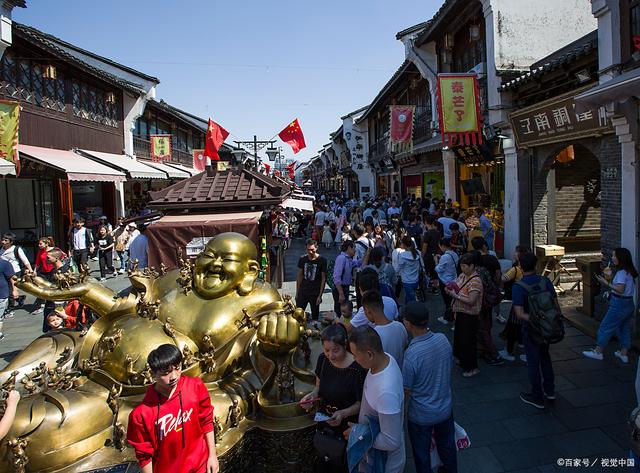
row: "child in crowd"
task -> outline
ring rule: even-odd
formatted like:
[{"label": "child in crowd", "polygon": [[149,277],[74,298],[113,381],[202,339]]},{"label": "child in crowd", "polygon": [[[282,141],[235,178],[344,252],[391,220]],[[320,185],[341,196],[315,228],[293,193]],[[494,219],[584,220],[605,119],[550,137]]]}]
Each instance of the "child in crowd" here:
[{"label": "child in crowd", "polygon": [[458,255],[462,255],[465,251],[466,247],[466,240],[464,236],[460,230],[460,225],[457,223],[452,223],[449,228],[451,232],[451,237],[450,239],[452,248]]},{"label": "child in crowd", "polygon": [[63,307],[59,306],[52,311],[48,313],[46,318],[48,330],[51,331],[66,329],[70,329],[75,328],[76,324],[75,318],[68,315],[65,311]]},{"label": "child in crowd", "polygon": [[346,323],[351,321],[353,314],[353,302],[349,300],[347,300],[340,305],[341,315],[339,319],[338,320],[343,323]]},{"label": "child in crowd", "polygon": [[331,247],[333,243],[333,237],[331,231],[330,223],[326,220],[323,228],[322,243],[325,244],[325,245],[327,249]]}]

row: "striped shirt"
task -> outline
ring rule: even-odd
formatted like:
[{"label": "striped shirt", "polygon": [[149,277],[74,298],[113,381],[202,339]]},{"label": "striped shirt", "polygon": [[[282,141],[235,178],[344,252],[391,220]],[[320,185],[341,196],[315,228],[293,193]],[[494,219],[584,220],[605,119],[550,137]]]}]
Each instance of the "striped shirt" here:
[{"label": "striped shirt", "polygon": [[404,388],[410,391],[408,410],[408,418],[411,422],[422,425],[433,425],[448,419],[452,412],[451,371],[452,363],[452,347],[444,334],[429,331],[423,335],[413,338],[405,352],[402,371]]}]

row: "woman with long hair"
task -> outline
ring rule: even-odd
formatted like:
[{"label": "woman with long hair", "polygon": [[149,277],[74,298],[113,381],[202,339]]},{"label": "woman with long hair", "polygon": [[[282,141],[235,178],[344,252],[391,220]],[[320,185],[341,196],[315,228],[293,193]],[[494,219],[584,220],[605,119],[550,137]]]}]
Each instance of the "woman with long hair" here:
[{"label": "woman with long hair", "polygon": [[616,272],[611,283],[598,274],[596,278],[600,284],[608,288],[610,297],[608,310],[603,319],[598,330],[595,347],[591,350],[583,351],[584,356],[592,359],[603,360],[603,351],[611,337],[615,334],[620,344],[620,350],[613,353],[624,363],[628,363],[628,350],[631,345],[631,329],[634,317],[635,307],[633,297],[636,291],[636,280],[639,274],[633,263],[630,251],[625,248],[616,248],[613,253],[612,259]]},{"label": "woman with long hair", "polygon": [[414,241],[408,234],[402,238],[400,247],[404,250],[398,257],[398,274],[402,282],[405,295],[405,304],[416,300],[416,291],[418,287],[421,274],[422,264],[422,260],[421,256],[417,250]]},{"label": "woman with long hair", "polygon": [[343,438],[343,433],[348,427],[348,422],[357,422],[366,371],[356,361],[347,348],[348,341],[346,328],[341,324],[332,324],[321,332],[321,339],[323,351],[318,357],[315,370],[316,379],[315,388],[300,400],[300,406],[308,410],[317,402],[319,403],[318,412],[327,415],[327,419],[317,423],[314,439],[314,446],[321,458],[330,459],[317,470],[324,472],[347,472],[346,455],[346,442]]},{"label": "woman with long hair", "polygon": [[[499,355],[504,359],[508,361],[515,361],[516,358],[515,353],[516,343],[522,343],[522,322],[516,317],[512,306],[506,321],[502,316],[498,316],[498,320],[507,324],[501,335],[506,341],[506,345],[505,349],[499,351]],[[506,300],[512,300],[512,289],[514,283],[522,279],[524,274],[520,266],[520,258],[525,254],[531,252],[528,248],[519,244],[515,249],[513,267],[503,274],[501,279],[503,286]],[[521,361],[526,362],[526,354],[520,355]]]}]

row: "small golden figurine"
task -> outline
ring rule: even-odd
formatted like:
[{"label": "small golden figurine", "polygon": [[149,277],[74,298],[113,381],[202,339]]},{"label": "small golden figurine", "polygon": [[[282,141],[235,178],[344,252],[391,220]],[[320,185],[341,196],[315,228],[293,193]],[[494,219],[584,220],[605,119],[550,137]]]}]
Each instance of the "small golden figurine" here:
[{"label": "small golden figurine", "polygon": [[64,349],[60,355],[60,357],[57,364],[61,365],[65,363],[71,358],[73,351],[71,347],[68,346],[64,348]]},{"label": "small golden figurine", "polygon": [[222,434],[223,430],[219,417],[215,416],[214,419],[214,436],[215,444],[218,445],[222,438]]},{"label": "small golden figurine", "polygon": [[113,429],[113,445],[117,450],[122,451],[126,448],[126,427],[122,423],[116,422]]},{"label": "small golden figurine", "polygon": [[176,339],[176,334],[171,317],[167,317],[166,321],[163,326],[163,329],[165,333],[175,341]]},{"label": "small golden figurine", "polygon": [[163,276],[167,273],[167,269],[164,263],[162,262],[161,262],[159,267],[160,275]]},{"label": "small golden figurine", "polygon": [[140,355],[135,359],[128,353],[125,357],[125,368],[127,375],[128,380],[130,384],[135,384],[138,379],[139,374],[135,370],[134,366],[137,360],[139,359]]},{"label": "small golden figurine", "polygon": [[10,463],[14,473],[26,473],[26,466],[29,461],[26,452],[26,448],[29,442],[25,439],[21,439],[13,438],[8,441],[9,452],[8,453]]},{"label": "small golden figurine", "polygon": [[148,363],[146,364],[145,365],[145,369],[139,374],[141,375],[143,384],[153,384],[155,381],[153,377],[152,372]]},{"label": "small golden figurine", "polygon": [[226,420],[227,425],[228,425],[232,428],[238,427],[240,421],[242,420],[243,416],[241,408],[240,409],[238,400],[234,398],[232,403],[233,404],[229,406],[228,413]]},{"label": "small golden figurine", "polygon": [[9,391],[15,389],[15,385],[17,380],[17,376],[21,373],[17,370],[13,370],[15,371],[12,371],[9,377],[0,387],[2,390]]},{"label": "small golden figurine", "polygon": [[295,379],[292,369],[286,364],[282,364],[279,369],[276,377],[277,393],[278,401],[282,403],[295,401]]},{"label": "small golden figurine", "polygon": [[201,354],[201,364],[203,373],[213,373],[217,367],[217,363],[215,359],[215,356],[213,352],[206,352]]},{"label": "small golden figurine", "polygon": [[206,334],[205,334],[202,339],[202,352],[212,352],[212,354],[215,350],[215,348],[211,340],[211,339],[210,335]]},{"label": "small golden figurine", "polygon": [[123,331],[120,327],[113,336],[107,336],[102,338],[101,343],[105,351],[109,352],[113,352],[115,348],[122,336]]},{"label": "small golden figurine", "polygon": [[106,402],[109,407],[113,413],[117,417],[119,410],[119,405],[118,400],[120,395],[122,391],[122,386],[118,387],[115,383],[111,388]]},{"label": "small golden figurine", "polygon": [[52,389],[57,388],[64,377],[64,371],[61,366],[57,366],[56,368],[48,370],[48,381],[47,386]]},{"label": "small golden figurine", "polygon": [[182,367],[184,369],[186,369],[194,364],[199,361],[199,360],[187,345],[185,345],[182,351],[183,356]]}]

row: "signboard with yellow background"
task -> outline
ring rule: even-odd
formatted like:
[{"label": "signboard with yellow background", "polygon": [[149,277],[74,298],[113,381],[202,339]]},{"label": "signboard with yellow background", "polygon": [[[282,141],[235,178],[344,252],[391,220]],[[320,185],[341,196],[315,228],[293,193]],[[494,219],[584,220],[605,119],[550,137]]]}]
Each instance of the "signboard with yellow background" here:
[{"label": "signboard with yellow background", "polygon": [[19,174],[18,139],[20,106],[18,102],[0,100],[0,158],[14,163],[16,170],[16,174]]}]

